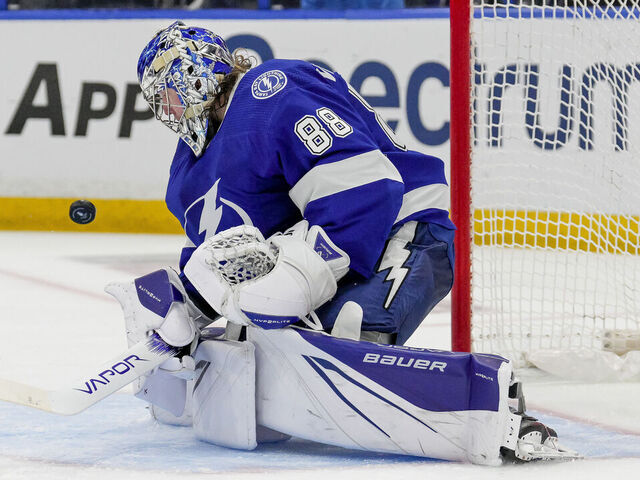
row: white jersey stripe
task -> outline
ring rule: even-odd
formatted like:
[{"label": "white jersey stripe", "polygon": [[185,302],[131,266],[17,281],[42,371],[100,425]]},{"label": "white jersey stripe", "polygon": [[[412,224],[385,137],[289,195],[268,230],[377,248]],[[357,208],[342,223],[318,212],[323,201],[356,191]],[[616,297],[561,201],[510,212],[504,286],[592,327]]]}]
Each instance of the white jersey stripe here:
[{"label": "white jersey stripe", "polygon": [[413,214],[426,209],[435,208],[445,210],[449,210],[450,204],[449,187],[445,184],[432,184],[426,186],[420,187],[406,193],[403,197],[403,203],[395,222],[396,223]]},{"label": "white jersey stripe", "polygon": [[384,179],[389,179],[403,183],[401,175],[389,159],[380,150],[374,150],[369,152],[335,162],[316,166],[306,173],[289,192],[289,196],[303,214],[307,204],[315,200]]}]

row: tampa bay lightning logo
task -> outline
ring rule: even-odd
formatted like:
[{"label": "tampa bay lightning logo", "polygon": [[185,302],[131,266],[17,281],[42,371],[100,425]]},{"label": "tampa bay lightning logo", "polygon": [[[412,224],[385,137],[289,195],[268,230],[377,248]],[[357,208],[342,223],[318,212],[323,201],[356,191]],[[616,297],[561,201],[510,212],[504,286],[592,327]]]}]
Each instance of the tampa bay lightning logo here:
[{"label": "tampa bay lightning logo", "polygon": [[197,244],[195,237],[204,234],[204,238],[200,238],[201,241],[213,235],[219,231],[241,224],[250,225],[254,225],[247,212],[238,205],[231,201],[219,196],[218,191],[219,184],[221,179],[217,179],[213,186],[202,196],[198,198],[185,210],[184,217],[184,229],[188,236],[193,235],[192,241]]},{"label": "tampa bay lightning logo", "polygon": [[271,97],[283,89],[287,83],[287,77],[281,70],[272,70],[262,74],[253,81],[252,88],[252,94],[255,99],[265,99]]}]

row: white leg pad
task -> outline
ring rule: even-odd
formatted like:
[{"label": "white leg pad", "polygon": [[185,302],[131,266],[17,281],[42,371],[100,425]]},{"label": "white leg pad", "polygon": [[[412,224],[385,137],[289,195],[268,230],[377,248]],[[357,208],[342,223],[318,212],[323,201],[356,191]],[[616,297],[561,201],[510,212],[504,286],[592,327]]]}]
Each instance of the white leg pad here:
[{"label": "white leg pad", "polygon": [[[187,387],[188,381],[170,374],[162,370],[158,371],[148,376],[135,396],[163,410],[172,415],[167,416],[161,413],[159,416],[154,413],[154,417],[163,423],[181,425],[183,421],[177,421],[177,418],[181,417],[185,414],[187,399]],[[175,417],[176,421],[171,420]]]},{"label": "white leg pad", "polygon": [[[247,331],[248,341],[255,345],[257,370],[257,420],[259,424],[290,435],[327,444],[372,451],[432,457],[442,459],[492,465],[501,464],[500,447],[505,439],[509,415],[507,397],[511,368],[508,362],[490,373],[479,366],[486,374],[467,376],[467,369],[454,366],[456,354],[432,352],[435,358],[445,361],[426,360],[431,351],[403,347],[384,346],[329,337],[319,342],[310,342],[297,329],[265,330],[249,327]],[[478,407],[426,409],[420,406],[421,392],[428,392],[432,381],[438,378],[446,383],[450,379],[462,387],[442,390],[441,405],[462,403],[455,398],[463,400],[479,389],[478,397],[491,396],[492,410]],[[316,345],[342,344],[341,353],[355,360],[346,363]],[[378,382],[382,378],[387,386],[405,384],[404,388],[391,390]],[[377,371],[377,379],[360,372]],[[471,392],[463,387],[469,383]],[[317,338],[321,333],[311,333]]]},{"label": "white leg pad", "polygon": [[[152,390],[148,396],[177,415],[184,404],[184,416],[190,409],[195,433],[199,439],[221,446],[247,450],[254,449],[259,441],[282,441],[289,435],[327,444],[372,451],[421,456],[491,465],[500,464],[500,446],[513,447],[519,429],[509,411],[508,394],[512,366],[502,358],[489,355],[451,353],[407,347],[390,346],[333,337],[322,333],[294,328],[271,330],[248,327],[246,342],[218,339],[204,340],[195,351],[195,380],[187,382],[183,387],[161,375],[156,378],[159,389],[177,398],[159,400]],[[178,402],[187,393],[187,404]]]},{"label": "white leg pad", "polygon": [[195,364],[193,358],[189,356],[185,356],[180,359],[173,357],[164,362],[156,371],[142,378],[135,396],[150,403],[150,413],[158,422],[171,425],[187,426],[191,424],[191,404],[195,370]]},{"label": "white leg pad", "polygon": [[196,369],[196,378],[193,390],[192,404],[193,427],[197,437],[207,442],[226,447],[248,450],[252,450],[257,446],[256,433],[255,378],[255,349],[252,343],[224,340],[206,340],[199,345],[195,353]]}]

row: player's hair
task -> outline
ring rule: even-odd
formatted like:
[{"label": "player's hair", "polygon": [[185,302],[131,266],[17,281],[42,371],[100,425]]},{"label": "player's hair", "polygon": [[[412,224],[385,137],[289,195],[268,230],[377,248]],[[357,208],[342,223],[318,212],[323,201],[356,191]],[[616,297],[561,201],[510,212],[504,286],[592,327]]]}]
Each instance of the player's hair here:
[{"label": "player's hair", "polygon": [[237,49],[232,53],[233,63],[231,72],[225,75],[218,83],[218,91],[213,104],[214,108],[210,109],[207,133],[207,144],[211,141],[218,129],[220,124],[215,115],[215,110],[224,108],[231,92],[241,75],[245,73],[254,65],[255,57],[248,55],[244,49]]},{"label": "player's hair", "polygon": [[233,61],[233,66],[231,72],[225,76],[219,83],[219,91],[216,95],[214,106],[220,108],[224,107],[228,98],[240,75],[244,74],[254,65],[255,57],[251,56],[243,49],[237,49],[232,53]]}]

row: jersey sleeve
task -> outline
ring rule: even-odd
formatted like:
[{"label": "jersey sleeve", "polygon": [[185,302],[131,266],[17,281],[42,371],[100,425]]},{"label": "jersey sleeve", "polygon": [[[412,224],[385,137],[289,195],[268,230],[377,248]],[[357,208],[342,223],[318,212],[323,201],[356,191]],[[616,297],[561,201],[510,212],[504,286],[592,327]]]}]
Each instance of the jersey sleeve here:
[{"label": "jersey sleeve", "polygon": [[350,106],[339,90],[340,84],[332,85],[330,78],[314,85],[313,91],[300,89],[290,91],[277,116],[279,124],[277,143],[283,173],[291,189],[288,195],[309,223],[322,226],[332,240],[351,257],[350,268],[366,278],[371,276],[402,205],[404,186],[401,175],[393,164],[379,149],[365,122]]}]

